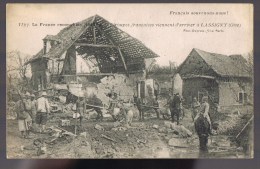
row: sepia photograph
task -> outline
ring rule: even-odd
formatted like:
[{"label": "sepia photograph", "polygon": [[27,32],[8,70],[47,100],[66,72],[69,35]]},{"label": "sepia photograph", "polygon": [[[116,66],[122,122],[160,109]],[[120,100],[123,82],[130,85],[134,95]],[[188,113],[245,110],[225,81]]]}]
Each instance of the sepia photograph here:
[{"label": "sepia photograph", "polygon": [[247,4],[137,4],[30,4],[8,3],[6,7],[6,134],[6,155],[8,159],[200,159],[249,159],[254,158],[254,90],[253,21],[253,4]]}]

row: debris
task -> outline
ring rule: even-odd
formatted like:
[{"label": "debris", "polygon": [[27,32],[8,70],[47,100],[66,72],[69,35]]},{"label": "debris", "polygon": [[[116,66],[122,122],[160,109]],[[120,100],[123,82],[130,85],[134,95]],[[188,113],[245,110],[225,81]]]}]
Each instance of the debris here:
[{"label": "debris", "polygon": [[103,130],[104,132],[104,127],[103,127],[98,124],[96,124],[94,128],[98,130]]},{"label": "debris", "polygon": [[128,129],[125,127],[115,127],[110,130],[114,131],[126,131]]},{"label": "debris", "polygon": [[60,120],[60,125],[63,126],[70,126],[70,120]]},{"label": "debris", "polygon": [[24,146],[23,145],[20,147],[21,151],[25,150],[24,149]]},{"label": "debris", "polygon": [[61,113],[62,112],[62,108],[56,104],[52,104],[51,107],[51,113]]},{"label": "debris", "polygon": [[188,148],[187,143],[185,139],[176,138],[172,138],[168,141],[168,145],[171,146],[182,148]]},{"label": "debris", "polygon": [[167,129],[165,128],[167,127],[161,127],[163,128],[159,128],[158,131],[160,133],[168,133]]},{"label": "debris", "polygon": [[[99,106],[91,104],[84,103],[88,106],[97,108],[106,109],[106,107]],[[76,110],[76,109],[75,108],[75,110]]]},{"label": "debris", "polygon": [[114,142],[117,143],[115,140],[103,134],[101,134],[101,137]]},{"label": "debris", "polygon": [[170,128],[171,128],[171,125],[172,123],[168,121],[164,121],[164,123],[165,127]]},{"label": "debris", "polygon": [[101,79],[100,78],[101,83],[97,84],[97,96],[104,104],[108,104],[109,103],[109,99],[106,95],[106,94],[111,92],[112,91],[116,93],[117,93],[121,100],[125,101],[129,101],[133,96],[133,89],[131,86],[131,84],[129,84],[125,75],[115,74],[112,76],[107,76]]},{"label": "debris", "polygon": [[65,104],[66,102],[66,97],[64,96],[59,96],[59,99],[61,103]]},{"label": "debris", "polygon": [[97,113],[97,112],[93,110],[94,111],[89,111],[87,115],[86,116],[87,119],[96,119],[98,114]]},{"label": "debris", "polygon": [[97,154],[101,154],[102,153],[102,149],[98,147],[96,148],[95,149],[95,150]]},{"label": "debris", "polygon": [[141,143],[146,144],[147,141],[145,140],[140,140],[138,137],[137,139],[137,143]]},{"label": "debris", "polygon": [[153,125],[152,128],[157,129],[160,127],[157,125]]},{"label": "debris", "polygon": [[234,111],[233,110],[233,114],[236,115],[241,115],[240,111],[237,109]]},{"label": "debris", "polygon": [[175,131],[180,135],[184,137],[188,137],[192,136],[192,132],[186,128],[182,125],[177,125],[174,123],[169,122],[165,121],[164,123],[166,128],[169,128]]},{"label": "debris", "polygon": [[80,136],[84,136],[82,137],[86,138],[87,134],[86,132],[82,132],[81,134],[80,132]]},{"label": "debris", "polygon": [[112,116],[110,114],[106,113],[107,114],[103,114],[103,118],[112,118]]},{"label": "debris", "polygon": [[65,132],[66,133],[62,133],[65,134],[74,136],[78,136],[74,134],[73,133],[61,128],[57,126],[54,126],[57,128]]},{"label": "debris", "polygon": [[180,126],[180,130],[179,130],[182,136],[183,135],[185,137],[191,137],[192,136],[192,132],[186,128],[182,125]]},{"label": "debris", "polygon": [[47,148],[44,144],[44,146],[38,148],[37,152],[37,156],[39,156],[47,153]]},{"label": "debris", "polygon": [[115,128],[121,125],[122,124],[118,121],[117,121],[113,123],[113,125]]}]

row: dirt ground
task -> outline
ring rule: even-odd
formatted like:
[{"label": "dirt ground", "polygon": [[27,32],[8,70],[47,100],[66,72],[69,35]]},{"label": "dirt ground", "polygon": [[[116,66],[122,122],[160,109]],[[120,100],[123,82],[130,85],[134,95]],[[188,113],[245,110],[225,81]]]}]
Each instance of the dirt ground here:
[{"label": "dirt ground", "polygon": [[[114,123],[111,117],[105,118],[102,122],[98,122],[93,119],[83,119],[83,125],[76,128],[76,137],[70,135],[61,137],[50,143],[50,140],[55,137],[49,133],[41,134],[36,132],[32,133],[30,139],[26,139],[22,138],[18,130],[17,120],[13,119],[7,120],[7,158],[25,159],[26,158],[199,158],[199,144],[197,135],[195,133],[190,111],[186,109],[185,112],[185,117],[181,120],[181,124],[192,132],[192,136],[185,138],[177,134],[173,130],[165,128],[165,119],[157,119],[155,113],[146,113],[145,121],[140,122],[136,119],[134,119],[132,126],[126,130],[126,128],[122,127],[117,130],[114,130]],[[240,147],[238,147],[228,140],[228,136],[222,135],[217,135],[209,137],[209,152],[208,157],[221,158],[241,158],[246,157]],[[62,119],[64,115],[60,114],[53,114],[49,116],[47,127],[58,126],[59,122],[59,119]],[[34,140],[46,140],[42,147],[46,147],[46,150],[44,154],[37,154],[39,146],[34,144]],[[72,125],[67,127],[61,127],[64,129],[75,134],[75,126],[71,120]],[[175,146],[168,143],[172,139],[181,146]],[[95,129],[96,124],[102,126],[104,130],[99,130]],[[108,136],[111,140],[104,137]]]}]

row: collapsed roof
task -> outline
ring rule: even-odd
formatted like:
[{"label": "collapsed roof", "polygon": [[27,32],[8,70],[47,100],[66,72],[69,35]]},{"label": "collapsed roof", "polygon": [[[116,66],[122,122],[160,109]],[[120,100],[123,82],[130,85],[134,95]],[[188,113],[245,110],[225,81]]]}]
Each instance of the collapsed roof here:
[{"label": "collapsed roof", "polygon": [[42,40],[50,40],[56,42],[47,53],[44,54],[44,49],[40,50],[37,54],[30,59],[28,63],[34,62],[36,60],[40,58],[50,58],[48,59],[60,58],[62,54],[74,45],[78,54],[82,55],[83,59],[90,59],[94,55],[99,68],[101,73],[129,72],[133,72],[142,70],[145,68],[145,64],[144,59],[151,58],[155,58],[159,56],[148,48],[141,42],[118,28],[103,18],[97,15],[96,15],[79,22],[75,23],[63,29],[56,35],[48,35]]}]

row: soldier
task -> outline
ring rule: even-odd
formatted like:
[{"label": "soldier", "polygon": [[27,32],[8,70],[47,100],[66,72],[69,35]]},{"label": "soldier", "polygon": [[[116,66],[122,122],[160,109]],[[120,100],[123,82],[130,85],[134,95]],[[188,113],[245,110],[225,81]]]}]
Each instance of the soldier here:
[{"label": "soldier", "polygon": [[111,113],[109,114],[113,114],[114,109],[118,101],[117,100],[117,94],[113,92],[111,92],[106,95],[109,97],[109,100],[108,111]]},{"label": "soldier", "polygon": [[197,115],[199,111],[200,105],[199,101],[198,103],[196,96],[195,98],[194,96],[193,101],[191,106],[192,110],[192,116],[191,114],[192,118],[193,122],[194,120],[194,119]]},{"label": "soldier", "polygon": [[17,113],[18,125],[19,131],[20,131],[23,138],[29,138],[29,132],[31,128],[32,123],[31,112],[31,108],[30,95],[27,91],[26,94],[21,97],[21,100],[18,101],[16,107]]},{"label": "soldier", "polygon": [[203,111],[200,111],[197,115],[195,119],[195,129],[198,135],[199,139],[200,155],[200,157],[206,157],[208,152],[208,146],[207,148],[208,138],[211,133],[210,130],[210,124]]},{"label": "soldier", "polygon": [[136,106],[139,112],[139,121],[144,121],[144,116],[142,108],[142,104],[143,104],[142,98],[137,97],[136,100]]},{"label": "soldier", "polygon": [[80,96],[79,98],[78,96],[78,99],[76,103],[76,112],[79,113],[80,117],[79,115],[80,121],[80,125],[81,127],[82,123],[83,116],[85,113],[86,108],[84,96]]},{"label": "soldier", "polygon": [[36,101],[35,96],[33,93],[31,96],[32,111],[32,123],[35,123],[36,115],[37,112],[36,107]]},{"label": "soldier", "polygon": [[181,98],[179,95],[179,93],[176,93],[173,98],[170,102],[170,106],[172,121],[173,122],[175,121],[174,118],[175,115],[177,118],[177,125],[179,125],[179,120],[181,112],[181,101],[182,103]]},{"label": "soldier", "polygon": [[[156,96],[153,96],[153,101],[152,99],[153,105],[153,107],[159,107],[159,104]],[[156,113],[158,120],[160,117],[160,113],[158,108],[153,108]]]},{"label": "soldier", "polygon": [[[207,120],[210,126],[210,132],[211,130],[211,121],[209,115],[209,107],[210,109],[208,102],[208,96],[203,96],[202,98],[202,102],[199,112],[200,110],[200,114],[202,114]],[[199,113],[195,118],[194,120],[196,120],[199,116],[198,117]]]},{"label": "soldier", "polygon": [[174,96],[176,95],[172,96],[171,93],[169,93],[169,97],[167,101],[167,105],[169,105],[170,112],[171,114],[171,119],[173,123],[174,121],[174,113],[175,115],[174,108],[175,107]]},{"label": "soldier", "polygon": [[182,100],[179,94],[180,93],[176,93],[175,97],[174,98],[175,102],[174,100],[175,104],[175,112],[177,119],[177,125],[179,125],[179,119],[181,114],[182,108]]},{"label": "soldier", "polygon": [[47,93],[45,92],[46,91],[42,92],[41,96],[37,99],[36,104],[36,111],[37,109],[36,118],[36,124],[38,124],[40,129],[40,133],[44,132],[45,130],[45,126],[47,122],[47,114],[51,113],[50,112],[50,108],[49,103],[46,97],[47,97]]}]

